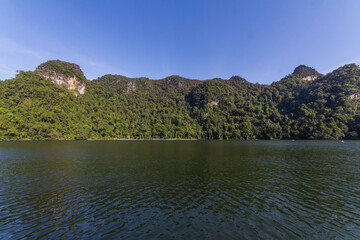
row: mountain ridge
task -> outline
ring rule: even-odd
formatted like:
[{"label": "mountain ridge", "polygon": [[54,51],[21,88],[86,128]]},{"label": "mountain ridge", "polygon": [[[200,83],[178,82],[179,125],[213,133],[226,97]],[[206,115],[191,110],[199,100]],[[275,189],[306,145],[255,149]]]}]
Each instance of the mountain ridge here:
[{"label": "mountain ridge", "polygon": [[[124,76],[107,74],[94,80],[87,80],[81,69],[78,65],[55,60],[41,64],[34,72],[21,72],[13,79],[0,82],[0,140],[45,140],[116,139],[120,138],[127,139],[256,139],[357,139],[360,135],[360,110],[358,109],[360,92],[360,68],[354,64],[347,64],[325,75],[321,75],[315,69],[302,65],[295,68],[294,72],[275,82],[268,85],[249,82],[240,76],[234,76],[226,80],[219,78],[207,80],[194,80],[175,75],[156,80],[145,78],[129,78]],[[80,92],[76,87],[84,85],[84,91]],[[68,81],[75,80],[76,84],[69,86]],[[303,79],[309,77],[313,79]]]}]

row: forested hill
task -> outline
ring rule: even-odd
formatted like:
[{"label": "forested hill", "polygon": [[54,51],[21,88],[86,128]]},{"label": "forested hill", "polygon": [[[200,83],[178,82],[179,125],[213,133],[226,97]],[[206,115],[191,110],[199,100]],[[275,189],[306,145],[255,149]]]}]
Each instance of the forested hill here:
[{"label": "forested hill", "polygon": [[270,85],[254,84],[236,75],[228,80],[216,79],[202,81],[188,79],[178,76],[172,76],[158,80],[151,80],[147,78],[129,78],[118,75],[107,75],[91,81],[87,80],[78,65],[55,60],[41,64],[34,72],[21,72],[13,79],[0,82],[0,140],[22,140],[29,139],[40,140],[63,139],[67,140],[90,139],[166,139],[174,138],[181,139],[357,139],[360,134],[360,111],[358,107],[360,100],[360,68],[354,64],[345,65],[324,76],[312,68],[302,65],[296,68],[293,73]]}]

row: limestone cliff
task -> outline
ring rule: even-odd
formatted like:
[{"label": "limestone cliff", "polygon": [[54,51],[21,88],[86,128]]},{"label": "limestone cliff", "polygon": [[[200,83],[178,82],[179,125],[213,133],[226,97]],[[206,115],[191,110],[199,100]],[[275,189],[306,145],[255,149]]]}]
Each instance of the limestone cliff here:
[{"label": "limestone cliff", "polygon": [[127,84],[127,86],[125,90],[124,91],[125,94],[127,94],[133,91],[136,91],[136,83],[133,81],[129,81]]},{"label": "limestone cliff", "polygon": [[303,77],[302,80],[308,81],[312,81],[317,79],[319,77],[315,75],[311,75],[309,76]]},{"label": "limestone cliff", "polygon": [[77,64],[65,62],[58,60],[51,60],[53,61],[48,61],[38,66],[35,71],[39,73],[45,77],[51,79],[53,83],[60,85],[64,85],[70,90],[74,90],[74,94],[78,97],[78,94],[84,94],[86,89],[86,83],[87,81],[83,73],[80,68]]},{"label": "limestone cliff", "polygon": [[309,81],[313,81],[319,78],[320,77],[322,77],[322,75],[315,70],[316,69],[303,65],[301,65],[296,68],[295,69],[293,73],[301,77],[302,80]]}]

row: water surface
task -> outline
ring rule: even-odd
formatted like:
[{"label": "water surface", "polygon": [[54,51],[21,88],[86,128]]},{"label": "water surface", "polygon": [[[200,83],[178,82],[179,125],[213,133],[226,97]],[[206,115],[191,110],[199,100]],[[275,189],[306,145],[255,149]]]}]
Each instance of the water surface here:
[{"label": "water surface", "polygon": [[0,239],[174,239],[360,239],[360,141],[348,141],[344,143],[333,141],[123,141],[56,141],[52,142],[0,142]]}]

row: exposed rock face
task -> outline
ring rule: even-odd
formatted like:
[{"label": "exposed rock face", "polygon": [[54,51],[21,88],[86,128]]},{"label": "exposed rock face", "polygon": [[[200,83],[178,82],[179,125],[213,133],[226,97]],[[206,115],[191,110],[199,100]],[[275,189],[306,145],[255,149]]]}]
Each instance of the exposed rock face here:
[{"label": "exposed rock face", "polygon": [[311,76],[303,77],[302,80],[308,81],[312,81],[317,79],[318,77],[315,75],[309,75]]},{"label": "exposed rock face", "polygon": [[173,76],[170,76],[164,79],[165,81],[166,79],[166,83],[168,86],[172,86],[178,89],[183,87],[183,78],[179,76],[175,75],[171,75]]},{"label": "exposed rock face", "polygon": [[49,61],[37,67],[35,71],[39,73],[45,77],[51,79],[54,84],[64,85],[70,90],[74,90],[75,95],[78,96],[78,94],[85,94],[86,84],[84,80],[86,80],[79,66],[76,64],[64,62],[57,60],[54,61]]},{"label": "exposed rock face", "polygon": [[177,88],[181,88],[183,85],[184,84],[180,81],[182,80],[174,79],[176,80],[170,79],[168,79],[167,82],[168,84],[172,84],[173,83]]},{"label": "exposed rock face", "polygon": [[86,87],[84,83],[81,83],[77,80],[76,76],[71,77],[63,75],[64,74],[58,74],[55,72],[42,72],[37,69],[36,72],[38,72],[42,74],[45,78],[49,78],[51,79],[53,83],[60,85],[64,84],[69,90],[75,90],[75,94],[76,96],[79,94],[84,94],[85,92]]},{"label": "exposed rock face", "polygon": [[214,106],[218,106],[219,102],[219,100],[215,100],[210,102],[209,101],[208,105],[212,106],[216,105]]},{"label": "exposed rock face", "polygon": [[322,75],[315,70],[316,69],[303,65],[301,65],[294,69],[293,75],[294,74],[296,74],[302,78],[302,80],[309,81],[313,81],[322,76]]},{"label": "exposed rock face", "polygon": [[136,83],[132,81],[129,81],[127,84],[127,86],[124,92],[126,94],[130,93],[131,92],[136,90]]},{"label": "exposed rock face", "polygon": [[352,94],[351,96],[350,94],[350,99],[357,99],[358,97],[358,95],[356,94]]}]

